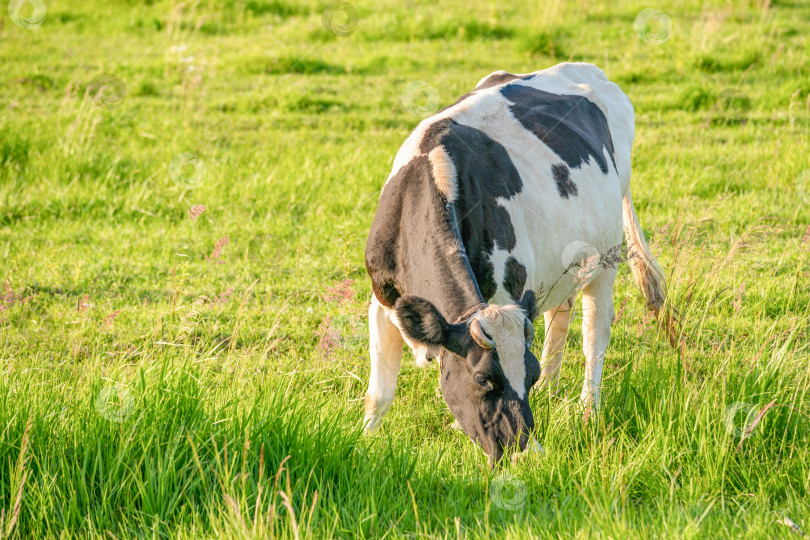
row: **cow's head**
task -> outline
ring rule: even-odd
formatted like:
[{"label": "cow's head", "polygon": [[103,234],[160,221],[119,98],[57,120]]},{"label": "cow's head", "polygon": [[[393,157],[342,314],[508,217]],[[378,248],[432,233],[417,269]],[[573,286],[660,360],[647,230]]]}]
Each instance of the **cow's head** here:
[{"label": "cow's head", "polygon": [[505,448],[519,446],[521,451],[525,449],[534,426],[533,416],[528,401],[529,391],[539,378],[540,370],[538,360],[529,349],[535,333],[532,324],[536,310],[534,293],[528,290],[521,299],[519,305],[488,306],[473,314],[468,320],[453,324],[449,323],[430,301],[414,296],[406,296],[397,300],[395,308],[401,330],[409,340],[432,348],[441,347],[440,363],[442,392],[450,410],[467,435],[482,446],[493,466],[503,457]]}]

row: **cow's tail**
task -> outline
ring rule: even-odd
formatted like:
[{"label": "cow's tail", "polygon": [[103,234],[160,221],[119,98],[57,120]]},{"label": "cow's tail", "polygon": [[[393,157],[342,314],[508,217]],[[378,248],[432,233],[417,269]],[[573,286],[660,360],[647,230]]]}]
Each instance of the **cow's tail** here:
[{"label": "cow's tail", "polygon": [[651,252],[645,239],[628,189],[623,199],[623,225],[628,248],[628,260],[634,279],[644,296],[648,309],[655,314],[657,320],[667,335],[672,348],[678,348],[680,340],[680,333],[677,318],[677,313],[666,304],[666,294],[667,290],[666,279],[662,268]]}]

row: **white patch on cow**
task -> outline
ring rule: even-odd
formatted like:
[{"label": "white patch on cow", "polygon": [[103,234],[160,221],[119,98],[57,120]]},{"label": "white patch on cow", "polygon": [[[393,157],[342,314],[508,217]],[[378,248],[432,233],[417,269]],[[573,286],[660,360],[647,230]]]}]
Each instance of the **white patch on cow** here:
[{"label": "white patch on cow", "polygon": [[[596,91],[591,85],[582,83],[577,85],[580,90],[582,95],[595,104],[601,109],[607,120],[610,126],[610,114],[611,108],[602,100],[601,93]],[[612,158],[607,157],[607,163],[612,163]],[[596,84],[603,84],[605,83],[599,80]]]},{"label": "white patch on cow", "polygon": [[424,120],[416,127],[399,149],[394,160],[391,171],[386,181],[386,183],[403,167],[415,158],[424,155],[420,148],[425,134],[429,127],[442,119],[452,117],[459,112],[468,109],[472,104],[469,97],[460,103],[453,105],[431,117]]},{"label": "white patch on cow", "polygon": [[[571,181],[577,186],[578,194],[568,199],[560,199],[550,166],[562,159],[550,148],[525,128],[509,109],[510,103],[500,92],[502,84],[481,90],[463,101],[468,107],[453,110],[452,118],[460,124],[479,129],[505,147],[524,184],[522,191],[510,199],[498,199],[498,203],[506,209],[515,228],[516,246],[507,254],[496,249],[490,258],[495,270],[497,289],[493,302],[512,302],[502,284],[504,263],[510,254],[527,269],[526,289],[534,290],[538,296],[540,312],[555,308],[586,284],[569,275],[561,262],[563,249],[573,242],[583,242],[593,246],[602,254],[621,243],[622,227],[621,200],[630,180],[630,151],[634,134],[632,104],[615,84],[608,82],[603,72],[591,64],[562,64],[533,74],[532,79],[511,81],[507,84],[527,86],[558,94],[582,95],[593,101],[606,115],[612,137],[617,171],[613,167],[613,158],[602,149],[609,170],[605,176],[592,156],[578,168],[569,169]],[[596,279],[600,268],[588,278]]]},{"label": "white patch on cow", "polygon": [[428,367],[432,365],[431,359],[438,358],[440,352],[439,348],[433,348],[420,344],[412,344],[412,348],[417,367],[424,368]]},{"label": "white patch on cow", "polygon": [[[517,75],[521,77],[533,75],[531,79],[518,79],[503,83],[524,85],[553,93],[585,96],[602,110],[607,119],[614,147],[614,157],[609,156],[605,148],[600,149],[608,166],[608,175],[603,174],[593,157],[577,168],[569,169],[570,179],[577,186],[578,195],[561,200],[549,166],[562,160],[555,152],[525,128],[509,109],[510,102],[500,93],[503,84],[476,91],[464,100],[421,122],[398,151],[389,179],[414,158],[424,155],[420,149],[425,133],[436,122],[449,117],[460,124],[479,129],[505,147],[524,184],[522,191],[511,199],[499,199],[498,203],[506,209],[515,228],[516,246],[508,253],[497,248],[491,257],[497,289],[491,302],[504,303],[513,301],[503,287],[504,264],[510,254],[527,268],[526,289],[534,290],[538,295],[540,312],[555,308],[587,283],[580,282],[561,265],[562,249],[573,242],[585,242],[603,253],[621,242],[622,227],[621,198],[628,190],[630,179],[630,152],[634,136],[634,117],[632,104],[618,86],[609,81],[601,68],[586,63],[563,63],[538,72]],[[480,79],[479,86],[492,76],[506,74],[500,70]],[[439,155],[447,152],[435,153],[436,163],[440,162]],[[598,272],[589,278],[597,278]]]},{"label": "white patch on cow", "polygon": [[371,367],[368,387],[365,398],[365,415],[364,424],[367,431],[373,431],[378,425],[394,398],[397,378],[400,369],[403,340],[399,329],[393,324],[390,316],[391,312],[372,295],[369,312],[370,349]]},{"label": "white patch on cow", "polygon": [[437,146],[427,155],[431,164],[435,184],[440,193],[446,198],[448,202],[454,202],[457,196],[457,173],[456,168],[450,157],[442,146]]},{"label": "white patch on cow", "polygon": [[496,245],[493,249],[493,251],[489,258],[490,262],[493,266],[493,277],[494,281],[497,286],[495,295],[489,301],[493,304],[512,304],[515,300],[506,291],[503,286],[503,282],[505,277],[505,270],[506,262],[510,256],[509,252],[500,248]]},{"label": "white patch on cow", "polygon": [[524,360],[525,344],[524,326],[526,317],[519,305],[490,305],[473,315],[480,321],[482,329],[494,341],[501,367],[508,383],[516,393],[521,400],[526,397],[526,372]]}]

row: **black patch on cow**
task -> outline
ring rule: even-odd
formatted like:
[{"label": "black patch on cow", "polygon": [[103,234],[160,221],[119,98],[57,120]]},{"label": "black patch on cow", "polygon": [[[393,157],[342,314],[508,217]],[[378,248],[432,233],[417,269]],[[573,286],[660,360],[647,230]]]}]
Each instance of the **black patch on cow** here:
[{"label": "black patch on cow", "polygon": [[570,178],[570,169],[564,163],[552,164],[552,173],[559,193],[562,198],[568,199],[570,195],[577,195],[578,191],[576,186]]},{"label": "black patch on cow", "polygon": [[[528,290],[523,293],[518,302],[518,303],[525,313],[528,320],[533,321],[537,315],[537,301],[535,292],[531,290]],[[521,266],[521,267],[525,273],[525,268]]]},{"label": "black patch on cow", "polygon": [[521,298],[527,277],[527,272],[525,266],[518,262],[514,257],[510,256],[505,263],[505,272],[503,282],[503,287],[510,295],[515,302],[518,302]]},{"label": "black patch on cow", "polygon": [[515,248],[516,240],[514,228],[507,210],[496,201],[500,198],[510,199],[522,191],[523,183],[505,148],[480,130],[459,124],[451,119],[443,119],[430,126],[426,131],[420,146],[420,152],[426,154],[439,145],[443,147],[455,165],[457,172],[458,196],[453,204],[458,220],[458,231],[483,298],[488,300],[494,296],[497,289],[490,257],[496,246],[502,250],[510,251]]},{"label": "black patch on cow", "polygon": [[447,319],[453,320],[470,307],[481,301],[482,297],[466,255],[457,249],[460,239],[454,207],[446,202],[436,188],[428,156],[417,156],[399,170],[388,182],[382,192],[366,245],[365,255],[367,268],[375,296],[384,306],[393,307],[398,298],[405,295],[415,295],[430,299]]},{"label": "black patch on cow", "polygon": [[592,156],[598,164],[603,174],[607,174],[608,167],[601,149],[606,148],[615,168],[614,148],[605,115],[598,106],[583,96],[554,94],[519,84],[510,84],[500,90],[503,96],[511,102],[510,110],[523,126],[550,147],[570,168],[579,168]]},{"label": "black patch on cow", "polygon": [[422,298],[414,296],[402,296],[395,302],[395,311],[400,328],[404,335],[413,341],[433,347],[440,346],[460,356],[465,356],[473,345],[473,341],[466,324],[451,324],[446,320],[432,303]]},{"label": "black patch on cow", "polygon": [[534,75],[521,76],[505,72],[494,74],[488,77],[477,86],[475,90],[480,90],[507,83],[516,80],[528,80],[534,77]]}]

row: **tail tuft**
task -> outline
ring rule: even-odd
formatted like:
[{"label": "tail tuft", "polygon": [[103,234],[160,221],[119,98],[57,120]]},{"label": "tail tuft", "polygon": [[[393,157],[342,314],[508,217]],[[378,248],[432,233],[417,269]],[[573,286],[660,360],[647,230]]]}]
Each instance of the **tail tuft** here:
[{"label": "tail tuft", "polygon": [[623,199],[623,216],[624,230],[628,248],[628,260],[635,281],[643,294],[647,304],[647,308],[655,314],[657,320],[668,337],[670,344],[673,348],[678,348],[680,343],[680,333],[676,312],[665,305],[666,299],[666,279],[662,268],[651,252],[644,238],[641,227],[634,209],[629,189]]}]

